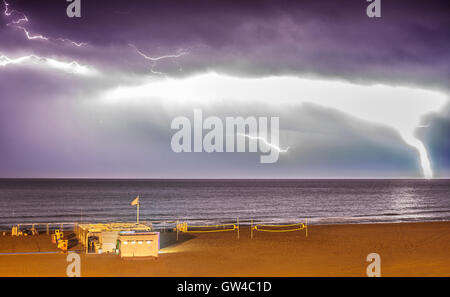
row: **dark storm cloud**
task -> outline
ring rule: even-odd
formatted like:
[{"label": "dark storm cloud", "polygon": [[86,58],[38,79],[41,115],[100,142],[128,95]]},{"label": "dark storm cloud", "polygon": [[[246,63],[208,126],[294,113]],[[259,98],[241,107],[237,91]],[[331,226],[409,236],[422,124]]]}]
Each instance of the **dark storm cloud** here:
[{"label": "dark storm cloud", "polygon": [[[65,16],[66,2],[46,0],[41,1],[10,1],[12,6],[26,13],[30,20],[33,31],[56,38],[62,37],[89,43],[87,48],[73,48],[61,45],[57,52],[95,63],[137,71],[148,71],[148,67],[128,44],[133,43],[144,52],[154,56],[175,52],[181,48],[189,50],[189,54],[179,59],[180,65],[172,66],[173,61],[166,61],[157,66],[174,74],[178,74],[181,66],[184,74],[212,69],[240,75],[265,75],[298,73],[336,77],[362,81],[385,81],[447,88],[449,75],[449,41],[450,25],[446,1],[382,1],[382,19],[369,19],[364,12],[368,3],[362,0],[326,1],[253,1],[204,1],[200,0],[190,1],[82,1],[82,19],[70,19]],[[16,36],[19,40],[9,39],[1,45],[7,48],[12,44],[23,47],[23,37]],[[45,52],[45,42],[36,41],[34,48]],[[12,28],[4,28],[2,34],[11,34]]]}]

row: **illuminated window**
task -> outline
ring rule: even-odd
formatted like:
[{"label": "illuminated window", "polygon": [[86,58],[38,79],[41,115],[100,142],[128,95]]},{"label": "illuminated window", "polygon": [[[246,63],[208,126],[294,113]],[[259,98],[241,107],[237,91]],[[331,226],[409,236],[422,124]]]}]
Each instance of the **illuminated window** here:
[{"label": "illuminated window", "polygon": [[127,245],[128,243],[128,241],[124,241],[123,244]]},{"label": "illuminated window", "polygon": [[146,242],[147,244],[151,244],[152,241],[151,240],[147,240]]},{"label": "illuminated window", "polygon": [[138,244],[142,244],[143,242],[142,241],[138,241]]},{"label": "illuminated window", "polygon": [[136,244],[136,241],[132,241],[131,244]]}]

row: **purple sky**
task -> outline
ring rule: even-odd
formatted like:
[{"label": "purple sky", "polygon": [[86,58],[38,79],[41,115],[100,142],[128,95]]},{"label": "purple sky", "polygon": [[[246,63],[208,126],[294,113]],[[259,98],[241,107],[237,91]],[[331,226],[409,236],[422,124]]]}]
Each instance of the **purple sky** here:
[{"label": "purple sky", "polygon": [[[448,99],[450,71],[450,20],[447,1],[382,1],[382,17],[378,19],[367,18],[365,11],[368,4],[365,0],[323,1],[229,1],[196,0],[130,1],[82,0],[82,18],[68,18],[65,13],[67,2],[58,0],[22,1],[7,0],[8,8],[0,1],[0,108],[0,177],[421,177],[421,171],[416,150],[403,141],[396,130],[378,123],[365,122],[342,111],[315,104],[313,97],[310,104],[275,109],[280,117],[283,141],[303,144],[276,164],[264,166],[255,161],[259,156],[252,154],[174,154],[170,148],[170,122],[175,115],[191,113],[194,105],[179,106],[163,100],[147,102],[140,106],[134,101],[111,105],[100,101],[103,93],[120,86],[140,86],[150,79],[185,78],[214,71],[228,76],[259,78],[274,76],[332,80],[367,86],[377,84],[425,89],[444,94]],[[417,136],[426,147],[436,176],[448,178],[450,174],[450,107],[424,115],[424,128],[418,129]],[[250,102],[231,102],[222,104],[210,103],[201,106],[209,109],[211,115],[270,115],[274,110],[269,104],[258,109]],[[73,61],[85,68],[64,70],[55,61],[68,63]],[[146,60],[143,55],[154,58],[168,56],[157,61]],[[35,55],[25,61],[16,59],[30,55]]]}]

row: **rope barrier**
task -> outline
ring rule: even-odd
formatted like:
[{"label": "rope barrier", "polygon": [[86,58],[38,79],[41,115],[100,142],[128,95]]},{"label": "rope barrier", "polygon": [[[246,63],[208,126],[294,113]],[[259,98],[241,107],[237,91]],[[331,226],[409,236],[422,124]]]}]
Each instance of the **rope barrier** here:
[{"label": "rope barrier", "polygon": [[[303,223],[290,224],[282,225],[277,225],[259,224],[253,225],[253,221],[252,219],[251,228],[251,238],[253,238],[253,231],[272,232],[289,232],[305,230],[306,237],[308,236],[307,225],[307,220]],[[272,228],[286,228],[287,226],[288,228],[289,229],[269,229]],[[296,228],[289,228],[290,227],[296,227],[294,226],[299,226]]]},{"label": "rope barrier", "polygon": [[[178,230],[184,233],[201,233],[220,232],[224,232],[238,230],[239,228],[240,227],[235,224],[223,224],[209,225],[197,226],[193,225],[189,225],[189,227],[187,223],[182,223],[177,225]],[[188,230],[188,228],[214,228],[225,227],[228,226],[232,226],[229,228],[224,229],[208,230]]]},{"label": "rope barrier", "polygon": [[305,227],[304,226],[294,229],[281,230],[271,229],[258,229],[255,225],[255,228],[254,229],[258,231],[269,232],[286,232],[299,231],[305,229]]},{"label": "rope barrier", "polygon": [[[182,223],[178,223],[176,226],[177,236],[177,241],[178,239],[178,232],[189,233],[211,233],[222,232],[237,231],[237,238],[239,239],[240,235],[239,230],[240,232],[239,223],[239,219],[237,219],[237,223],[235,224],[225,224],[203,225],[190,225],[189,226],[187,222]],[[189,230],[189,228],[199,228],[204,229],[213,228],[215,229],[209,230]],[[218,228],[223,227],[222,230]]]},{"label": "rope barrier", "polygon": [[[186,222],[181,223],[177,223],[176,227],[177,235],[177,241],[178,239],[178,232],[189,233],[207,233],[224,232],[233,231],[237,230],[239,240],[239,218],[236,224],[225,224],[203,225],[190,225]],[[254,231],[271,232],[289,232],[305,230],[306,237],[308,237],[308,233],[307,218],[304,223],[300,223],[280,225],[260,224],[253,225],[253,220],[251,220],[251,238],[253,238]],[[194,229],[211,229],[209,230],[191,230]],[[220,227],[224,227],[221,230]]]}]

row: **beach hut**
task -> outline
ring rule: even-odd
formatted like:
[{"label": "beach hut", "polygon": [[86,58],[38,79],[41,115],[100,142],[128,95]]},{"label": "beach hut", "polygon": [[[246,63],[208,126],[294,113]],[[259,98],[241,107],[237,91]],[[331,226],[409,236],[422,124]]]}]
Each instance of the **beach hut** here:
[{"label": "beach hut", "polygon": [[158,257],[159,247],[159,232],[121,232],[119,235],[119,248],[121,258],[142,257]]},{"label": "beach hut", "polygon": [[75,228],[76,233],[79,241],[85,248],[86,253],[94,252],[95,253],[104,253],[113,252],[116,250],[120,232],[148,232],[152,230],[152,226],[151,223],[140,224],[134,223],[96,223],[94,224],[78,224]]}]

